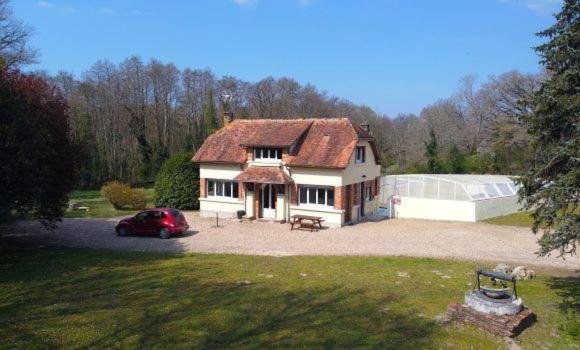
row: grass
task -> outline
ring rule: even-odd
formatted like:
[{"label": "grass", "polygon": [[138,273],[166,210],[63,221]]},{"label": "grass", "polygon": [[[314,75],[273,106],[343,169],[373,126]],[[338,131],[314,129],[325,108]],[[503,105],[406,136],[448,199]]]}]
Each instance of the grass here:
[{"label": "grass", "polygon": [[484,220],[484,222],[497,225],[510,226],[531,227],[533,223],[533,220],[531,216],[529,211],[525,211],[521,212],[517,212],[512,214],[488,219]]},{"label": "grass", "polygon": [[[475,329],[436,322],[436,317],[444,313],[449,302],[460,300],[473,281],[473,263],[428,259],[362,257],[274,257],[146,253],[52,248],[0,247],[0,348],[261,348],[266,347],[303,348],[350,348],[355,347],[404,349],[427,348],[461,348],[496,349],[505,347],[504,340]],[[526,304],[539,315],[539,321],[516,340],[524,348],[578,348],[579,279],[575,277],[553,277],[542,275],[537,279],[520,283],[518,289]],[[452,277],[446,280],[433,272],[438,271]],[[411,277],[398,277],[397,272],[407,272]]]},{"label": "grass", "polygon": [[[90,191],[74,191],[69,194],[70,204],[74,203],[79,206],[84,206],[89,207],[89,211],[85,212],[76,210],[69,210],[65,213],[64,217],[89,217],[106,218],[122,216],[130,216],[136,214],[138,210],[116,210],[107,199],[103,197],[100,191],[92,190]],[[154,207],[154,189],[144,189],[147,199],[147,208]]]}]

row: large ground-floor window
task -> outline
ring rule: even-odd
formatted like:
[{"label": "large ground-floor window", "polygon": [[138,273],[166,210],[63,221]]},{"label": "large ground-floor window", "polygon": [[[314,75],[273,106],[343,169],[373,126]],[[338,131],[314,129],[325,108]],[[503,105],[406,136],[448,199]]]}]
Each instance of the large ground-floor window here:
[{"label": "large ground-floor window", "polygon": [[299,185],[299,203],[306,205],[319,205],[331,207],[334,207],[334,188],[330,187],[311,186],[305,185]]},{"label": "large ground-floor window", "polygon": [[208,197],[238,198],[239,183],[233,181],[219,180],[207,179],[207,193]]}]

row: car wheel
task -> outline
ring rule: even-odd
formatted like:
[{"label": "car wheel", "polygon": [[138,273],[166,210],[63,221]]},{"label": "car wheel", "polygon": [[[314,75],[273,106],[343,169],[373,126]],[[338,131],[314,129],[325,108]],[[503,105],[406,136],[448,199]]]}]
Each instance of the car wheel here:
[{"label": "car wheel", "polygon": [[166,239],[170,238],[170,233],[169,229],[165,228],[162,228],[159,232],[159,237],[162,239]]},{"label": "car wheel", "polygon": [[122,227],[120,228],[119,228],[117,232],[118,236],[119,236],[123,237],[128,235],[128,232],[126,228]]}]

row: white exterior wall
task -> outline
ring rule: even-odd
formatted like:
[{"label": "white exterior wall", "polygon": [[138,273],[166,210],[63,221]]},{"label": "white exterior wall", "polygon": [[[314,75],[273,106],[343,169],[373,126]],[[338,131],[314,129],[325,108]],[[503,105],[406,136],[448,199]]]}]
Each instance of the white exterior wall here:
[{"label": "white exterior wall", "polygon": [[[200,215],[203,216],[215,217],[216,213],[225,218],[236,217],[236,211],[245,209],[244,202],[235,198],[231,199],[223,198],[209,198],[200,198]],[[200,178],[213,179],[231,180],[237,176],[241,171],[240,166],[236,164],[220,164],[202,163],[200,166]]]},{"label": "white exterior wall", "polygon": [[323,225],[338,227],[342,226],[344,222],[344,211],[331,208],[324,208],[313,206],[302,205],[297,206],[291,205],[290,208],[290,215],[301,215],[318,216],[324,219]]},{"label": "white exterior wall", "polygon": [[202,163],[200,166],[200,178],[212,179],[216,179],[231,180],[240,174],[242,170],[240,165],[236,164],[223,164]]},{"label": "white exterior wall", "polygon": [[518,203],[518,196],[511,196],[509,197],[503,197],[486,200],[483,200],[475,202],[475,216],[477,221],[484,220],[489,218],[511,214],[522,209]]},{"label": "white exterior wall", "polygon": [[340,169],[309,168],[305,167],[291,167],[290,171],[292,178],[296,184],[310,185],[331,186],[331,187],[342,186],[342,170]]},{"label": "white exterior wall", "polygon": [[233,199],[200,198],[200,215],[208,217],[215,217],[216,213],[218,213],[220,217],[227,218],[231,218],[236,217],[236,211],[245,209],[244,202]]},{"label": "white exterior wall", "polygon": [[479,221],[494,217],[511,214],[521,209],[517,201],[517,196],[510,196],[472,202],[470,201],[461,201],[430,199],[424,198],[401,197],[401,205],[394,205],[395,216],[402,218],[410,218],[472,222]]},{"label": "white exterior wall", "polygon": [[400,197],[401,201],[401,205],[394,205],[395,217],[439,220],[476,222],[475,207],[475,202],[430,199],[424,198]]},{"label": "white exterior wall", "polygon": [[357,183],[370,180],[373,180],[380,175],[381,166],[376,163],[372,149],[368,141],[362,141],[357,144],[357,146],[365,146],[365,163],[359,164],[355,163],[355,151],[351,156],[348,166],[343,170],[341,172],[342,181],[341,182],[341,186]]}]

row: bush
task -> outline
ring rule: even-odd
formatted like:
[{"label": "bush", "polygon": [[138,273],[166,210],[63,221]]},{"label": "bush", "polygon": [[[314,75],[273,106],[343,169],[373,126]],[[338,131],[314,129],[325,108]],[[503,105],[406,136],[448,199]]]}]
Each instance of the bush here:
[{"label": "bush", "polygon": [[199,167],[191,161],[193,157],[193,153],[189,152],[183,152],[175,155],[165,162],[158,173],[155,184],[156,202],[156,206],[161,207],[171,207],[186,210],[195,210],[199,209]]},{"label": "bush", "polygon": [[115,181],[106,184],[102,187],[101,191],[104,197],[106,197],[111,203],[115,209],[120,210],[138,210],[145,209],[146,205],[146,196],[144,190],[140,189],[132,189],[129,185]]}]

